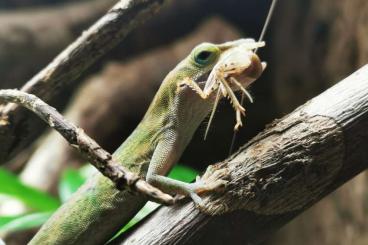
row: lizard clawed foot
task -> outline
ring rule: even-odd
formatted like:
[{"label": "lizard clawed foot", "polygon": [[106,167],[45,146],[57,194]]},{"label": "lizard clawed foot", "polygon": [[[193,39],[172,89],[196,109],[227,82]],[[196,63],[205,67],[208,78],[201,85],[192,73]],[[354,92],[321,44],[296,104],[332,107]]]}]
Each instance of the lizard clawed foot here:
[{"label": "lizard clawed foot", "polygon": [[228,181],[224,180],[228,172],[227,169],[217,169],[211,165],[208,168],[204,175],[201,177],[197,176],[196,181],[197,182],[189,184],[188,193],[188,194],[197,206],[201,207],[205,206],[204,205],[202,198],[198,194],[203,194],[211,192],[221,192],[225,187],[228,182]]}]

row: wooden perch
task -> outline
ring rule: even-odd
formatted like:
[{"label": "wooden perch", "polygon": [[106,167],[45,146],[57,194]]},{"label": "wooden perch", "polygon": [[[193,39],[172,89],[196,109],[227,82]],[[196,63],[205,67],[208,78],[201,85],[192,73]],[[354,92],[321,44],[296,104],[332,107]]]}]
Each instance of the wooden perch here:
[{"label": "wooden perch", "polygon": [[174,199],[169,195],[162,192],[141,179],[135,174],[126,169],[120,164],[114,160],[112,155],[103,149],[91,138],[82,130],[63,118],[63,116],[53,108],[34,95],[25,93],[17,90],[0,90],[0,102],[12,102],[25,107],[36,114],[52,128],[56,130],[75,148],[88,160],[104,175],[112,180],[116,185],[119,190],[128,187],[141,193],[153,200],[169,205],[174,203]]},{"label": "wooden perch", "polygon": [[117,0],[93,0],[91,1],[75,1],[61,5],[24,9],[19,9],[7,11],[0,11],[0,72],[1,76],[0,85],[0,89],[14,88],[18,88],[33,75],[50,62],[50,60],[75,39],[81,32],[104,14]]},{"label": "wooden perch", "polygon": [[227,168],[229,172],[229,184],[223,194],[215,194],[205,198],[205,206],[202,212],[190,202],[183,206],[163,207],[127,236],[119,239],[115,244],[251,244],[262,242],[273,232],[368,167],[368,64],[350,76],[281,119],[276,121],[228,159],[215,166],[219,168]]},{"label": "wooden perch", "polygon": [[[34,94],[47,102],[51,100],[61,87],[76,80],[82,73],[102,56],[123,40],[128,33],[159,10],[160,8],[167,0],[121,0],[104,16],[85,32],[73,43],[61,53],[46,67],[36,75],[22,87],[21,91]],[[4,161],[21,149],[28,143],[26,139],[28,135],[21,134],[18,128],[26,128],[25,131],[33,129],[30,123],[31,119],[25,116],[25,111],[21,110],[19,106],[13,104],[9,104],[0,110],[0,150],[0,163]]]}]

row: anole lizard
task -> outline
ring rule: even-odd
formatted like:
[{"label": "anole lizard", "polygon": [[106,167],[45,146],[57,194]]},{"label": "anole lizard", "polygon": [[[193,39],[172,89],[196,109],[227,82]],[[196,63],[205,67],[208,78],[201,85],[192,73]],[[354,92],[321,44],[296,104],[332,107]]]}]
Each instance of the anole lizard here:
[{"label": "anole lizard", "polygon": [[[200,179],[194,183],[186,183],[169,178],[165,176],[180,157],[199,125],[209,113],[220,96],[229,96],[234,104],[233,91],[246,88],[261,75],[265,67],[265,63],[261,61],[252,49],[265,45],[250,39],[242,39],[221,44],[203,43],[194,48],[192,52],[169,73],[162,83],[149,108],[141,122],[133,132],[112,156],[130,170],[136,173],[153,185],[168,193],[190,196],[197,205],[201,205],[201,199],[199,194],[216,190],[226,182],[220,178],[215,181],[207,182]],[[48,244],[56,245],[87,244],[103,244],[107,241],[146,204],[147,199],[128,190],[119,191],[111,181],[97,172],[74,194],[72,198],[59,209],[42,227],[29,244],[39,245]],[[211,73],[217,75],[211,79],[209,86],[208,79]],[[217,96],[210,92],[217,88],[219,92]],[[238,112],[239,108],[236,103],[235,108]],[[221,72],[216,71],[221,66]]]}]

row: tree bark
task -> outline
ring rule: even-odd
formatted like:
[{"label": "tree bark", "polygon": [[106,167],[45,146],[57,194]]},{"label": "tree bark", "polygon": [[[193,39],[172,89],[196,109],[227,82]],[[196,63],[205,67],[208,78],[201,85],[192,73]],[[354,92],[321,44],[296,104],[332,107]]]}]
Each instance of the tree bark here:
[{"label": "tree bark", "polygon": [[[116,45],[133,29],[160,9],[166,0],[143,0],[137,1],[130,0],[128,1],[120,1],[114,7],[79,38],[55,58],[49,65],[36,75],[22,87],[22,91],[33,94],[48,102],[57,94],[62,87],[78,78],[81,74],[104,54],[110,50]],[[29,141],[32,137],[38,133],[33,130],[34,118],[28,117],[24,110],[13,104],[9,104],[0,110],[0,147],[0,163],[3,162],[23,148]]]},{"label": "tree bark", "polygon": [[66,120],[57,110],[44,102],[34,95],[16,90],[6,89],[4,90],[0,90],[0,101],[15,103],[24,107],[36,114],[39,118],[48,124],[51,128],[55,130],[67,140],[72,147],[79,151],[79,153],[95,167],[102,174],[113,182],[118,190],[130,189],[139,192],[144,195],[149,199],[151,198],[155,201],[169,205],[173,204],[174,200],[171,196],[152,186],[143,180],[136,174],[127,169],[115,160],[111,154],[103,149],[98,143],[85,133],[83,129]]},{"label": "tree bark", "polygon": [[[367,30],[368,16],[368,2],[364,0],[343,0],[339,1],[321,0],[304,1],[300,0],[279,1],[271,30],[273,35],[268,44],[272,46],[273,54],[268,62],[273,74],[273,88],[280,113],[287,113],[305,100],[311,98],[332,85],[346,74],[351,73],[368,61],[368,34]],[[267,245],[291,245],[295,244],[304,245],[314,244],[333,245],[358,244],[368,244],[368,204],[368,175],[366,171],[358,176],[331,195],[324,199],[284,227],[267,241]]]},{"label": "tree bark", "polygon": [[1,77],[0,84],[0,88],[18,88],[33,75],[49,62],[52,58],[79,35],[81,31],[96,20],[108,10],[114,4],[114,0],[103,1],[98,0],[93,1],[72,3],[56,7],[46,7],[34,9],[6,11],[0,12],[0,71]]},{"label": "tree bark", "polygon": [[210,244],[250,244],[262,242],[273,232],[362,171],[367,167],[368,123],[368,64],[350,76],[281,119],[276,121],[228,159],[212,168],[228,170],[229,183],[223,194],[214,194],[204,198],[204,205],[199,211],[191,202],[181,206],[162,208],[126,237],[123,237],[115,243],[122,244]]}]

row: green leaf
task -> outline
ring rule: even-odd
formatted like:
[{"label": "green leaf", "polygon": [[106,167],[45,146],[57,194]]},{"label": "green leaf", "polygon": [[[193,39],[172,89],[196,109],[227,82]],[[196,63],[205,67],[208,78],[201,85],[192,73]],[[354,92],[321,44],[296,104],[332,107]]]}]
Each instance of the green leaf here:
[{"label": "green leaf", "polygon": [[95,173],[98,172],[97,169],[90,164],[86,164],[86,165],[82,167],[77,170],[73,169],[67,169],[63,172],[58,188],[59,196],[63,203],[67,201],[71,196],[72,194],[78,190],[78,189],[87,179],[89,177]]},{"label": "green leaf", "polygon": [[76,190],[85,182],[85,177],[81,174],[80,170],[68,169],[63,172],[58,188],[60,199],[61,199],[63,203],[67,201]]},{"label": "green leaf", "polygon": [[20,217],[22,216],[20,215],[17,215],[13,216],[0,216],[0,230],[1,228],[1,227],[15,219],[19,218]]},{"label": "green leaf", "polygon": [[111,241],[116,238],[123,233],[143,219],[151,213],[161,205],[159,204],[154,202],[148,201],[145,205],[129,222],[112,238],[109,240]]},{"label": "green leaf", "polygon": [[4,222],[0,227],[0,231],[1,233],[6,232],[11,232],[24,230],[28,230],[28,229],[40,227],[52,214],[52,212],[42,212],[38,213],[34,213],[20,216],[8,217],[0,217],[0,222]]},{"label": "green leaf", "polygon": [[36,210],[43,211],[49,211],[57,209],[60,205],[60,201],[48,194],[26,185],[21,182],[15,175],[4,169],[0,168],[0,194],[8,195],[17,199],[21,201],[26,205]]},{"label": "green leaf", "polygon": [[194,180],[199,173],[195,169],[182,165],[176,165],[171,171],[168,176],[171,178],[186,182],[190,182]]},{"label": "green leaf", "polygon": [[129,222],[125,225],[121,231],[121,233],[124,232],[136,224],[141,220],[147,216],[155,210],[160,206],[160,204],[153,202],[150,201],[145,204],[145,205]]},{"label": "green leaf", "polygon": [[84,179],[85,180],[94,174],[98,172],[98,171],[94,166],[90,164],[87,164],[85,165],[78,170],[80,174]]}]

